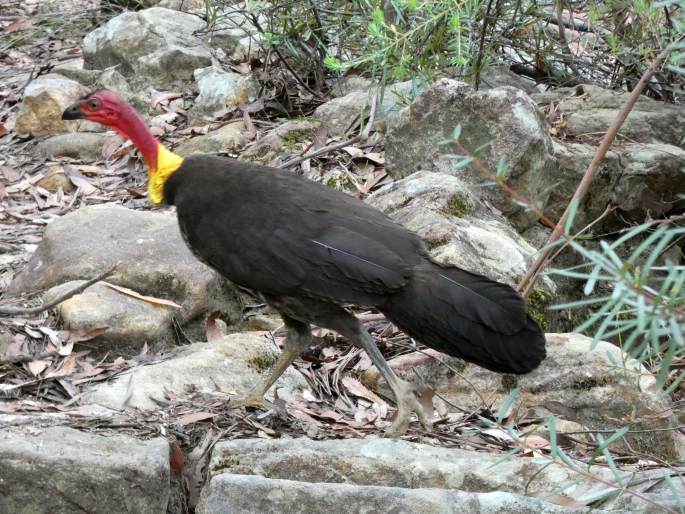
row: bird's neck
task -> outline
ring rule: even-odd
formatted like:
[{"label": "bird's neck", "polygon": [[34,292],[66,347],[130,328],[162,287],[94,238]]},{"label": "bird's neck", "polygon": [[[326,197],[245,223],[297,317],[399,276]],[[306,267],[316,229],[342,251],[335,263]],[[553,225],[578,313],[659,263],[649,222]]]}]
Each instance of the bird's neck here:
[{"label": "bird's neck", "polygon": [[133,108],[127,105],[120,115],[120,122],[113,128],[130,140],[138,150],[148,166],[148,199],[155,204],[161,204],[164,200],[163,188],[166,182],[173,173],[178,170],[183,162],[183,158],[166,149],[154,136],[144,121]]}]

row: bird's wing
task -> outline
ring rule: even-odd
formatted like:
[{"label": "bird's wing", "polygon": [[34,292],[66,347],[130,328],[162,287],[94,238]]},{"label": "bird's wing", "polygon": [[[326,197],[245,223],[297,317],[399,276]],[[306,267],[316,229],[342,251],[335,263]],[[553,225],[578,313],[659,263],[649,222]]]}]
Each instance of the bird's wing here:
[{"label": "bird's wing", "polygon": [[187,167],[172,176],[169,194],[177,208],[180,225],[189,245],[200,258],[234,283],[274,296],[303,295],[340,302],[376,305],[406,285],[413,267],[420,259],[421,242],[416,236],[366,204],[343,193],[326,188],[286,172],[224,159],[205,156],[187,159]]},{"label": "bird's wing", "polygon": [[367,303],[375,303],[375,297],[398,291],[407,283],[411,270],[403,258],[381,242],[344,226],[328,227],[317,234],[297,234],[297,227],[285,227],[275,230],[272,234],[270,243],[264,246],[277,250],[277,255],[273,255],[270,262],[278,262],[278,269],[284,272],[290,272],[299,279],[295,288],[303,293],[319,298],[350,302]]}]

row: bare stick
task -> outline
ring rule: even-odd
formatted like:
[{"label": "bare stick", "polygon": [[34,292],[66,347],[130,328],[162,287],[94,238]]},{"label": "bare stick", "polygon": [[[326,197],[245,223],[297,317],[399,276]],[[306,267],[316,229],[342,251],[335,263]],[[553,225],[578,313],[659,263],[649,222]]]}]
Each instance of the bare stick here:
[{"label": "bare stick", "polygon": [[481,31],[481,36],[480,40],[478,53],[477,58],[475,65],[476,74],[475,75],[475,89],[478,90],[480,81],[480,74],[483,56],[487,25],[489,20],[490,13],[492,5],[492,0],[489,0],[486,9],[483,20],[483,25]]},{"label": "bare stick", "polygon": [[[552,250],[549,246],[562,236],[566,222],[573,206],[579,204],[588,192],[591,183],[598,171],[599,167],[618,132],[634,106],[648,82],[654,74],[662,65],[671,51],[672,44],[659,54],[651,65],[645,72],[627,99],[609,128],[597,150],[593,159],[581,180],[569,204],[556,225],[546,244],[547,248],[539,253],[534,263],[518,285],[518,290],[524,298],[530,293],[538,276],[544,268],[547,259]],[[683,40],[684,36],[677,41]]]},{"label": "bare stick", "polygon": [[360,139],[358,135],[351,138],[342,142],[333,144],[319,149],[315,151],[310,153],[290,160],[278,166],[280,168],[286,168],[303,162],[319,155],[327,153],[331,151],[337,150],[345,147],[355,143]]},{"label": "bare stick", "polygon": [[344,141],[323,147],[310,153],[290,160],[277,167],[281,168],[286,168],[298,164],[322,154],[323,154],[349,146],[354,143],[367,141],[375,119],[378,94],[378,89],[376,89],[371,99],[369,118],[366,125],[361,133],[351,138]]},{"label": "bare stick", "polygon": [[89,287],[107,277],[113,273],[118,265],[118,264],[110,269],[76,287],[61,295],[55,299],[38,307],[27,307],[5,306],[0,305],[0,315],[29,315],[41,313],[59,304],[75,295],[79,294]]},{"label": "bare stick", "polygon": [[[294,70],[285,57],[280,51],[278,45],[271,45],[280,60],[299,84],[308,92],[318,99],[322,99],[323,95],[320,93],[313,90],[306,84],[295,70]],[[260,34],[265,34],[257,18],[254,14],[250,13],[250,16],[253,24]]]}]

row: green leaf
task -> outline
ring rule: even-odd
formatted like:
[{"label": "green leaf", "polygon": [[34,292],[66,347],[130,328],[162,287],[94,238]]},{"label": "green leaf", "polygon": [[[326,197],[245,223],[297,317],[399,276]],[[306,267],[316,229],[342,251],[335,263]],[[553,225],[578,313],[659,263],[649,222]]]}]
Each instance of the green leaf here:
[{"label": "green leaf", "polygon": [[498,411],[497,418],[497,424],[501,425],[502,421],[509,413],[513,404],[518,396],[519,392],[519,388],[514,388],[504,400]]},{"label": "green leaf", "polygon": [[504,181],[505,177],[505,174],[507,170],[506,167],[506,156],[502,155],[499,160],[498,162],[496,174],[496,179],[499,183],[500,182]]},{"label": "green leaf", "polygon": [[324,59],[324,65],[329,69],[336,72],[343,71],[345,67],[343,63],[339,61],[336,57],[331,55],[327,55]]}]

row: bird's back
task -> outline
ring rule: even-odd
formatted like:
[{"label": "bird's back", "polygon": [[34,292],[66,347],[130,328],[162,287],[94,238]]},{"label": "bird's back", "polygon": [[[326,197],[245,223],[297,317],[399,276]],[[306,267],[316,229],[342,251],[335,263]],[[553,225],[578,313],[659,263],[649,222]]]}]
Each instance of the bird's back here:
[{"label": "bird's back", "polygon": [[413,267],[423,258],[425,251],[419,237],[356,198],[284,171],[219,156],[190,156],[166,184],[165,195],[168,202],[176,205],[181,228],[190,246],[200,258],[237,284],[271,295],[303,294],[333,301],[376,305],[405,285]]}]

